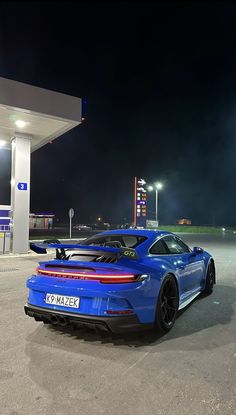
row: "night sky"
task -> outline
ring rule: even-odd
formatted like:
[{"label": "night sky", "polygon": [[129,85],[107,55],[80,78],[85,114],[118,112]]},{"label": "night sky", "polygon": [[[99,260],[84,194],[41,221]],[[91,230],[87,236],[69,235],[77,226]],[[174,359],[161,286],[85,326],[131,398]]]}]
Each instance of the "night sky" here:
[{"label": "night sky", "polygon": [[[77,3],[68,2],[0,3],[0,76],[87,99],[83,124],[32,154],[31,193],[31,212],[54,212],[60,220],[67,220],[67,212],[70,207],[75,208],[76,221],[80,223],[93,222],[95,217],[101,216],[106,221],[120,222],[125,219],[131,222],[133,209],[133,180],[135,175],[145,178],[149,182],[162,181],[165,187],[160,194],[160,209],[159,216],[161,224],[174,224],[178,218],[186,217],[192,219],[193,224],[236,225],[236,2],[171,2],[156,3],[141,2]],[[10,203],[10,152],[0,150],[0,203]],[[151,194],[149,206],[149,218],[154,219],[154,194]]]}]

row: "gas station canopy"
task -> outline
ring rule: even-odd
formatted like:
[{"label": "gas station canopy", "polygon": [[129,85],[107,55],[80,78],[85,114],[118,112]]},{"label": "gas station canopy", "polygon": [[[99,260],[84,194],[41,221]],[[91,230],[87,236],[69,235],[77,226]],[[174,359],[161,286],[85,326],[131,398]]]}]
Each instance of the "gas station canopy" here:
[{"label": "gas station canopy", "polygon": [[31,151],[34,151],[68,131],[74,127],[81,123],[81,99],[79,98],[48,90],[15,81],[0,77],[0,140],[6,142],[6,146],[10,147],[12,139],[17,131],[31,136]]},{"label": "gas station canopy", "polygon": [[29,217],[30,195],[30,168],[31,160],[30,153],[40,148],[81,123],[81,99],[79,98],[40,88],[0,77],[0,147],[8,148],[12,150],[11,174],[11,199],[10,222],[12,253],[27,253],[29,246]]}]

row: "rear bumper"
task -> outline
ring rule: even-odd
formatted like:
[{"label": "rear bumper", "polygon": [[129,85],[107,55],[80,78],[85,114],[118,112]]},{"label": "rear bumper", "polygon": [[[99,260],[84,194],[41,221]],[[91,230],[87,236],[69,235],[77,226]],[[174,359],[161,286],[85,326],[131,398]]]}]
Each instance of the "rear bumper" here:
[{"label": "rear bumper", "polygon": [[46,308],[38,307],[30,304],[24,305],[25,314],[31,317],[35,318],[36,321],[42,321],[46,323],[64,326],[68,325],[72,325],[93,327],[97,327],[101,329],[109,332],[118,333],[126,332],[138,330],[147,330],[153,328],[153,324],[145,324],[141,323],[136,315],[118,316],[107,317],[99,316],[83,315],[81,314],[77,315],[74,313],[62,312]]}]

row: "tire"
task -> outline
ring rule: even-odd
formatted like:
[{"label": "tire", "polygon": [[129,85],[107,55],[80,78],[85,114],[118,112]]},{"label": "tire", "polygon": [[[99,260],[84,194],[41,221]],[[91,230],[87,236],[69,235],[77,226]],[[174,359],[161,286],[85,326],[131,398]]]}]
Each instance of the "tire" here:
[{"label": "tire", "polygon": [[165,333],[171,330],[175,322],[179,304],[179,300],[178,287],[175,279],[172,275],[168,274],[164,279],[160,289],[157,306],[156,315],[155,325],[155,329],[162,333]]},{"label": "tire", "polygon": [[206,278],[205,288],[203,292],[205,295],[209,295],[212,294],[215,282],[215,268],[213,260],[212,262],[211,260],[208,266]]}]

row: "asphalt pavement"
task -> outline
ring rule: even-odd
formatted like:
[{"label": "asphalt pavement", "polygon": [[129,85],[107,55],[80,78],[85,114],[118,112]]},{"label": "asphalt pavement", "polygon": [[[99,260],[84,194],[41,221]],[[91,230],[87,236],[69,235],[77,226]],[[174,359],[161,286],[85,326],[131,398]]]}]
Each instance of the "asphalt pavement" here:
[{"label": "asphalt pavement", "polygon": [[214,292],[211,296],[197,299],[179,315],[174,327],[167,335],[160,337],[156,332],[147,332],[116,336],[87,329],[73,330],[66,328],[57,328],[39,323],[24,315],[23,309],[27,296],[25,285],[26,278],[36,267],[39,257],[33,254],[26,256],[9,257],[0,258],[0,415],[65,415],[84,414],[95,415],[99,414],[114,415],[206,415],[210,414],[231,415],[236,414],[236,235],[183,235],[183,239],[192,246],[201,246],[213,254],[216,262],[217,282]]}]

